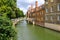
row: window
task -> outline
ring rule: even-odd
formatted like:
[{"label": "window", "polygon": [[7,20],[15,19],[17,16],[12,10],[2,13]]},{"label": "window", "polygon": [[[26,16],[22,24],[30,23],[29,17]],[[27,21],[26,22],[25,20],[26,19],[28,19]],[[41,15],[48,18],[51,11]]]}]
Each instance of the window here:
[{"label": "window", "polygon": [[43,20],[43,18],[41,17],[42,22]]},{"label": "window", "polygon": [[41,11],[40,14],[41,16]]},{"label": "window", "polygon": [[45,0],[45,3],[48,4],[48,0]]},{"label": "window", "polygon": [[58,11],[60,11],[60,4],[58,4],[57,9],[58,7]]},{"label": "window", "polygon": [[50,9],[51,12],[53,12],[53,5]]},{"label": "window", "polygon": [[50,1],[53,2],[53,0]]},{"label": "window", "polygon": [[51,20],[53,20],[53,17],[51,15]]},{"label": "window", "polygon": [[45,20],[48,20],[48,17],[46,15]]},{"label": "window", "polygon": [[58,19],[59,22],[60,19],[60,14],[57,19]]},{"label": "window", "polygon": [[42,14],[43,16],[43,12],[42,10]]},{"label": "window", "polygon": [[46,13],[48,13],[48,9],[46,9]]},{"label": "window", "polygon": [[47,2],[48,2],[48,0],[44,0]]},{"label": "window", "polygon": [[45,3],[48,4],[48,2]]}]

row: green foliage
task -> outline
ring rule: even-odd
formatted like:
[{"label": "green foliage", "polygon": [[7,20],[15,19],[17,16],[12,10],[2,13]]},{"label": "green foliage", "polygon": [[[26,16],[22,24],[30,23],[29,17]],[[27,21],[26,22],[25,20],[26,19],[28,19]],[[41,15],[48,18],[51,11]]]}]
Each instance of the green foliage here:
[{"label": "green foliage", "polygon": [[0,17],[0,40],[12,40],[10,39],[14,40],[15,35],[16,37],[16,32],[12,26],[12,22],[8,19],[3,17]]},{"label": "green foliage", "polygon": [[23,15],[23,11],[22,11],[18,8],[16,6],[16,0],[0,0],[0,14],[5,17],[12,19],[13,18],[23,17],[24,13]]},{"label": "green foliage", "polygon": [[24,16],[23,11],[22,11],[18,8],[16,6],[16,0],[0,0],[0,40],[12,40],[10,39],[15,40],[16,40],[15,36],[16,38],[16,32],[13,26],[11,25],[13,25],[10,19],[14,18],[23,17]]},{"label": "green foliage", "polygon": [[16,0],[0,0],[0,15],[5,16],[3,17],[7,17],[11,19],[12,18],[16,18],[15,11],[14,12],[13,8],[16,7]]},{"label": "green foliage", "polygon": [[12,7],[14,7],[12,6],[16,7],[16,0],[0,0],[0,8],[3,4],[4,5]]},{"label": "green foliage", "polygon": [[13,26],[11,25],[13,25],[11,21],[11,20],[8,19],[15,18],[16,18],[16,14],[14,9],[16,8],[16,0],[0,0],[0,40],[12,40],[10,39],[15,40],[16,38],[15,39],[16,35],[16,32]]},{"label": "green foliage", "polygon": [[24,17],[24,15],[23,11],[18,8],[16,10],[16,17]]}]

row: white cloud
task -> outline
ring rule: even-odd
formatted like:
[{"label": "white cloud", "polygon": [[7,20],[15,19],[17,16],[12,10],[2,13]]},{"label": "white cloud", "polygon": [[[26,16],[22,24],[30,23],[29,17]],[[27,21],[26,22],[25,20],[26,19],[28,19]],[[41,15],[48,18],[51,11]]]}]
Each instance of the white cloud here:
[{"label": "white cloud", "polygon": [[22,7],[23,8],[20,8],[21,11],[22,9],[25,15],[27,11],[26,9]]},{"label": "white cloud", "polygon": [[[17,0],[17,7],[19,7],[22,11],[23,9],[24,15],[26,13],[28,9],[31,4],[35,5],[35,2],[36,0],[21,0]],[[44,2],[44,0],[38,0],[36,1],[38,1],[39,5],[43,4]],[[34,5],[34,7],[35,7],[35,6]]]},{"label": "white cloud", "polygon": [[27,3],[31,3],[35,1],[36,0],[26,0]]}]

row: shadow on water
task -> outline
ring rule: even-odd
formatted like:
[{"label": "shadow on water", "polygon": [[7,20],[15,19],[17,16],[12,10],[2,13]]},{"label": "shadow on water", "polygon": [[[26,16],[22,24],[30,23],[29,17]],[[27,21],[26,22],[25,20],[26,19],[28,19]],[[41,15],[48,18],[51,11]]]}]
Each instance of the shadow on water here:
[{"label": "shadow on water", "polygon": [[25,19],[24,21],[20,21],[16,27],[17,29],[17,34],[18,32],[17,36],[18,40],[60,40],[60,33],[58,32],[53,31],[46,28],[45,28],[38,26],[26,23]]}]

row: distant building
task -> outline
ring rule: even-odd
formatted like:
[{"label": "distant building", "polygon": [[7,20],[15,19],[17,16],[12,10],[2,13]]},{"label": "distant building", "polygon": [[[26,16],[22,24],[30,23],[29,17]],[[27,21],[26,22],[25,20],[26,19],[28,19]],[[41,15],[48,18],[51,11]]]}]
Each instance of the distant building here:
[{"label": "distant building", "polygon": [[[31,7],[29,7],[28,11],[27,11],[27,15],[26,16],[28,18],[28,23],[29,23],[29,21],[32,22],[34,24],[35,23],[36,25],[42,26],[47,28],[49,28],[54,30],[60,31],[59,29],[60,29],[60,0],[45,0],[45,2],[44,5],[38,6],[38,1],[35,2],[35,8],[33,8],[33,5],[31,5]],[[32,20],[31,19],[32,19]],[[31,20],[31,21],[30,20]],[[58,24],[58,25],[57,24]]]},{"label": "distant building", "polygon": [[45,10],[44,5],[38,6],[38,1],[35,2],[35,7],[34,9],[32,4],[31,7],[30,6],[27,12],[27,18],[35,19],[34,20],[36,25],[44,26],[45,20]]},{"label": "distant building", "polygon": [[45,5],[45,9],[46,13],[45,16],[45,20],[47,23],[60,24],[60,0],[45,0],[45,4],[43,5]]}]

